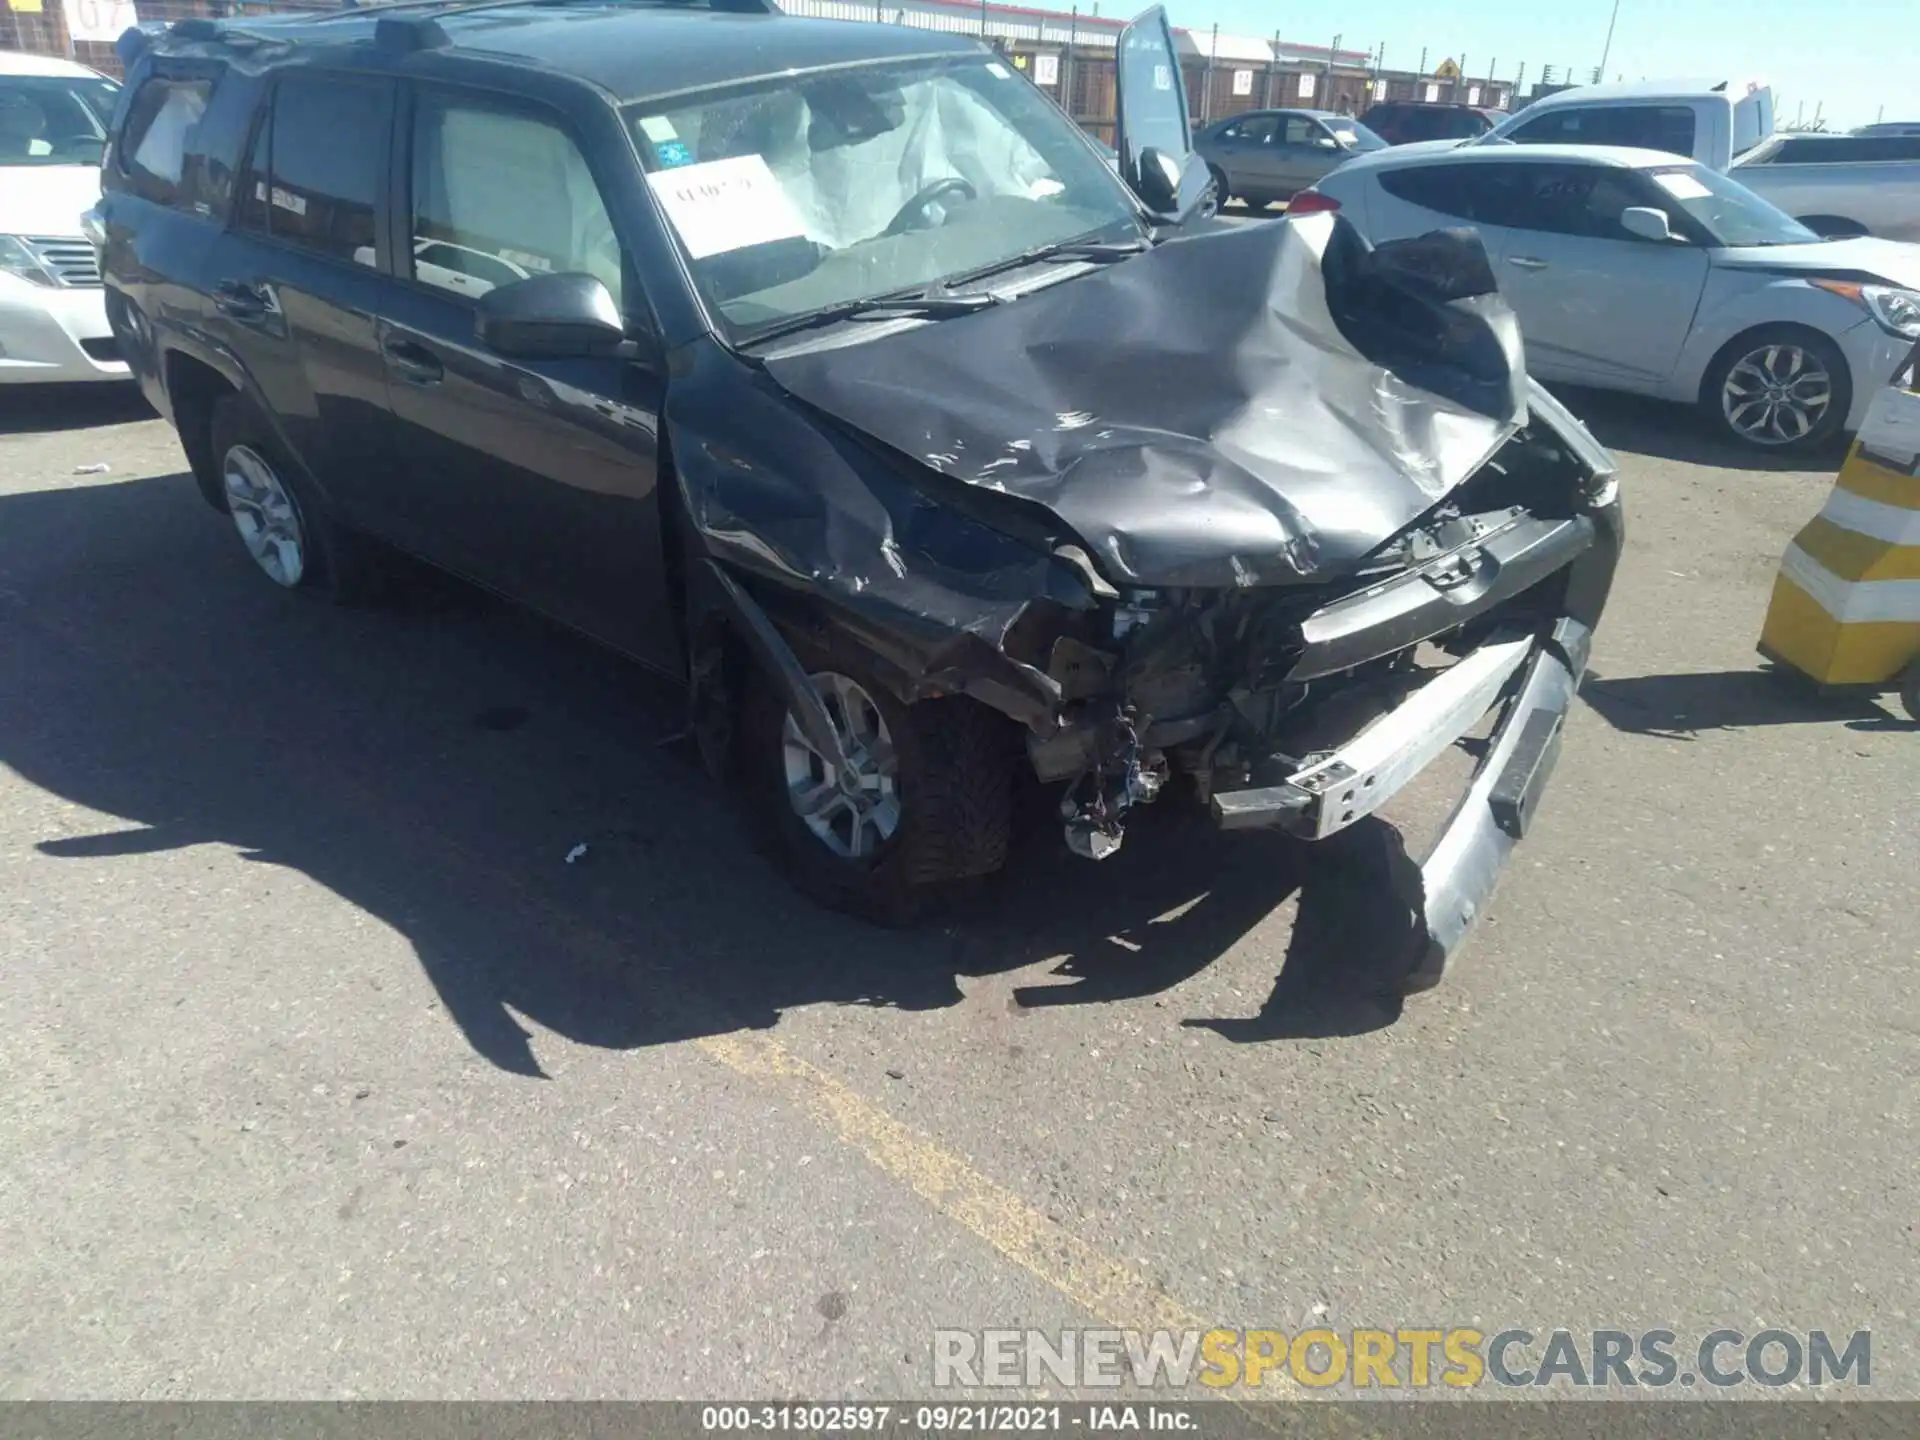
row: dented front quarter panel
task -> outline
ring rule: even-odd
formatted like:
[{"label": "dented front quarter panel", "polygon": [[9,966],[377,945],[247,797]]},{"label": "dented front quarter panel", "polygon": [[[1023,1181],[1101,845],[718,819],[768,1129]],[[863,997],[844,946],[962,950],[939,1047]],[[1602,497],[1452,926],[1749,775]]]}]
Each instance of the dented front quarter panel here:
[{"label": "dented front quarter panel", "polygon": [[[804,635],[837,626],[871,650],[903,702],[941,694],[971,694],[1037,731],[1052,727],[1060,698],[1058,687],[1037,666],[1007,654],[1009,633],[1034,611],[1090,609],[1095,601],[1084,578],[1038,543],[977,520],[925,487],[953,485],[930,472],[922,478],[796,405],[760,370],[714,343],[698,342],[677,355],[665,416],[681,503],[697,554],[728,568],[789,634]],[[1013,529],[1026,517],[1010,515]]]}]

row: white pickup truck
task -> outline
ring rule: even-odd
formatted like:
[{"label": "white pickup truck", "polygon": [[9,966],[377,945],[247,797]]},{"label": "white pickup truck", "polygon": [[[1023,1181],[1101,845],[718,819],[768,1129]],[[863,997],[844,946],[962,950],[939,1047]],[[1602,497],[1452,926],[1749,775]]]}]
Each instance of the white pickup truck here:
[{"label": "white pickup truck", "polygon": [[1920,242],[1920,143],[1908,137],[1874,137],[1775,135],[1772,91],[1758,82],[1656,81],[1579,87],[1538,99],[1471,144],[1532,143],[1609,145],[1677,152],[1734,178],[1819,233],[1832,237],[1863,234]]}]

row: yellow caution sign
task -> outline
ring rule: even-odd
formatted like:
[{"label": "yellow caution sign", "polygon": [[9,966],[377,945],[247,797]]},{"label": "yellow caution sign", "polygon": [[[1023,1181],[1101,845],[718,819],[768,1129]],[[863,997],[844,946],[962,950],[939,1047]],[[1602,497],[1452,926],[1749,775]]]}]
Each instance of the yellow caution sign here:
[{"label": "yellow caution sign", "polygon": [[1826,686],[1903,687],[1903,698],[1912,711],[1920,681],[1920,349],[1899,374],[1875,399],[1821,512],[1797,534],[1783,556],[1759,644],[1761,654]]}]

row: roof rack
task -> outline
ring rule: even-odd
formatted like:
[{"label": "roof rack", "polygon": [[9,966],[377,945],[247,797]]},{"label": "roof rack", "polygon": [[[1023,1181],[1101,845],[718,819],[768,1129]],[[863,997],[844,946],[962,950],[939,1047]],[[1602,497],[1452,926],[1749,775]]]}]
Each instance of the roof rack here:
[{"label": "roof rack", "polygon": [[[383,48],[405,51],[443,47],[452,41],[446,29],[437,22],[443,17],[473,14],[505,9],[565,9],[575,5],[605,8],[610,0],[388,0],[384,3],[361,5],[336,13],[341,17],[372,13],[378,17],[373,41]],[[703,9],[723,13],[772,15],[781,13],[774,0],[613,0],[619,8],[650,9]],[[403,14],[381,14],[385,11],[407,11]]]}]

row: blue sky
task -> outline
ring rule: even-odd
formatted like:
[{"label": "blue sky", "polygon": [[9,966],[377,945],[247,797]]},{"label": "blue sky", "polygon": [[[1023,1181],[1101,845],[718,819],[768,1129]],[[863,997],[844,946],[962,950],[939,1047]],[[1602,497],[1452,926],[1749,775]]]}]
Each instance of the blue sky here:
[{"label": "blue sky", "polygon": [[[1792,0],[1621,0],[1606,79],[1692,76],[1759,77],[1773,84],[1780,123],[1792,122],[1803,101],[1808,120],[1821,102],[1830,129],[1872,122],[1884,104],[1887,119],[1920,120],[1920,0],[1852,0],[1832,7]],[[1335,0],[1326,6],[1276,5],[1270,0],[1165,0],[1172,22],[1199,31],[1218,23],[1224,32],[1270,37],[1277,26],[1287,40],[1325,45],[1340,31],[1343,48],[1366,50],[1384,41],[1389,68],[1413,68],[1426,47],[1429,67],[1463,52],[1476,79],[1489,59],[1497,59],[1498,78],[1511,80],[1518,62],[1526,61],[1529,86],[1546,63],[1587,76],[1599,62],[1607,31],[1611,0],[1477,0],[1438,5],[1429,0]],[[1120,17],[1145,7],[1146,0],[1107,0],[1100,13]]]}]

